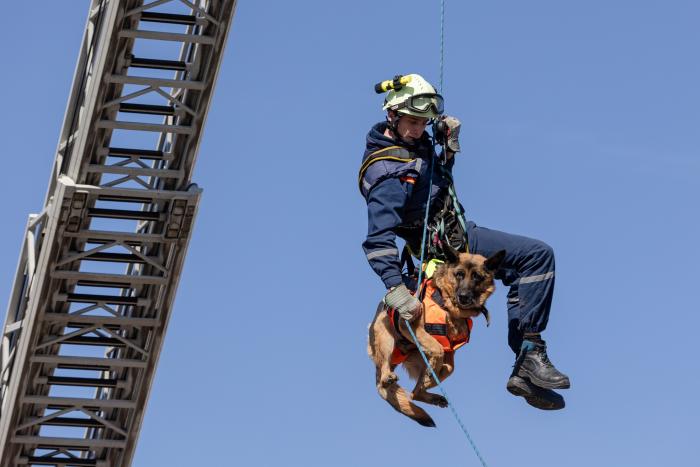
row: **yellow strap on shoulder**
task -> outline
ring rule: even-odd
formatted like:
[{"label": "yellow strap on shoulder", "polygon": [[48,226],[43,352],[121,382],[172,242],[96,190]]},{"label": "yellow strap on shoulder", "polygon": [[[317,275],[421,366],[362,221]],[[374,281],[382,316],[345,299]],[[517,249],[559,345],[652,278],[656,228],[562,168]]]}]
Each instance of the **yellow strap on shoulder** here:
[{"label": "yellow strap on shoulder", "polygon": [[[399,162],[411,162],[415,157],[410,152],[399,146],[390,146],[377,151],[376,151],[369,156],[362,165],[359,172],[358,183],[361,190],[362,180],[365,172],[370,165],[381,160],[391,160]],[[403,154],[408,154],[410,157],[397,157]]]}]

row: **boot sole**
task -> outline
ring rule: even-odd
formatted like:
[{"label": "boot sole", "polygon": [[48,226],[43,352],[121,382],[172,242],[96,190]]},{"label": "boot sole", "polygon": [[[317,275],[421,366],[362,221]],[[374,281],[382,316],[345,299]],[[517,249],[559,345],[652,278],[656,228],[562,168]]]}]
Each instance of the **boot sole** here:
[{"label": "boot sole", "polygon": [[538,378],[527,370],[521,367],[518,372],[518,376],[530,380],[533,384],[542,388],[549,389],[570,389],[570,381],[567,376],[567,378],[561,382],[557,383],[552,383],[542,380]]},{"label": "boot sole", "polygon": [[541,410],[559,410],[565,408],[565,402],[563,397],[557,393],[541,394],[547,390],[536,388],[532,388],[529,383],[518,376],[514,376],[509,379],[507,385],[507,390],[515,396],[524,397],[527,403],[532,406]]}]

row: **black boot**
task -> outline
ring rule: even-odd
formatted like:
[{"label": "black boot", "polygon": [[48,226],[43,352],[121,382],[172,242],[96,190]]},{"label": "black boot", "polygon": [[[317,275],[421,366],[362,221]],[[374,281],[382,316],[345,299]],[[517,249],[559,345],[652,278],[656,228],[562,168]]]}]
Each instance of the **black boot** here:
[{"label": "black boot", "polygon": [[570,388],[570,382],[568,376],[558,371],[548,358],[546,350],[546,343],[542,340],[538,338],[531,340],[524,340],[514,370],[514,374],[524,379],[528,380],[535,385],[547,389],[566,389]]},{"label": "black boot", "polygon": [[557,410],[565,408],[565,402],[562,396],[554,391],[536,386],[526,379],[514,375],[508,380],[507,389],[511,394],[524,397],[527,403],[536,408],[543,410]]}]

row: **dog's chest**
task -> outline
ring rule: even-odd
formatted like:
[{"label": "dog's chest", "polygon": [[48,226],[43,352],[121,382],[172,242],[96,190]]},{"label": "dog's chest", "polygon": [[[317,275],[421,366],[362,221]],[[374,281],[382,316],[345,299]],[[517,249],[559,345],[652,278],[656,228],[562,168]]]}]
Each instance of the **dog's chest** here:
[{"label": "dog's chest", "polygon": [[452,342],[462,340],[469,337],[470,333],[470,329],[468,319],[464,318],[452,319],[448,314],[446,321],[447,334],[450,341]]},{"label": "dog's chest", "polygon": [[[432,293],[428,294],[429,299],[425,305],[437,314],[441,315],[444,323],[444,332],[448,340],[452,343],[461,343],[468,342],[470,336],[471,326],[471,320],[467,318],[454,317],[448,310],[455,307],[451,300],[444,298],[439,288],[432,289]],[[437,308],[430,307],[432,301]]]}]

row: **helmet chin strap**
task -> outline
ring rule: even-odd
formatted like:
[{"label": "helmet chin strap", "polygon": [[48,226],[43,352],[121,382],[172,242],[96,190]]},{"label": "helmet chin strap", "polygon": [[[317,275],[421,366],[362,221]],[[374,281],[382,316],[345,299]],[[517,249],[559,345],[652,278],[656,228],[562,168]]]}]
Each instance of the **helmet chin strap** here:
[{"label": "helmet chin strap", "polygon": [[394,140],[398,143],[412,149],[419,146],[419,139],[414,139],[413,141],[409,141],[402,138],[398,130],[398,123],[401,116],[400,112],[395,112],[395,116],[393,122],[387,114],[386,120],[388,124],[389,129],[393,135]]}]

